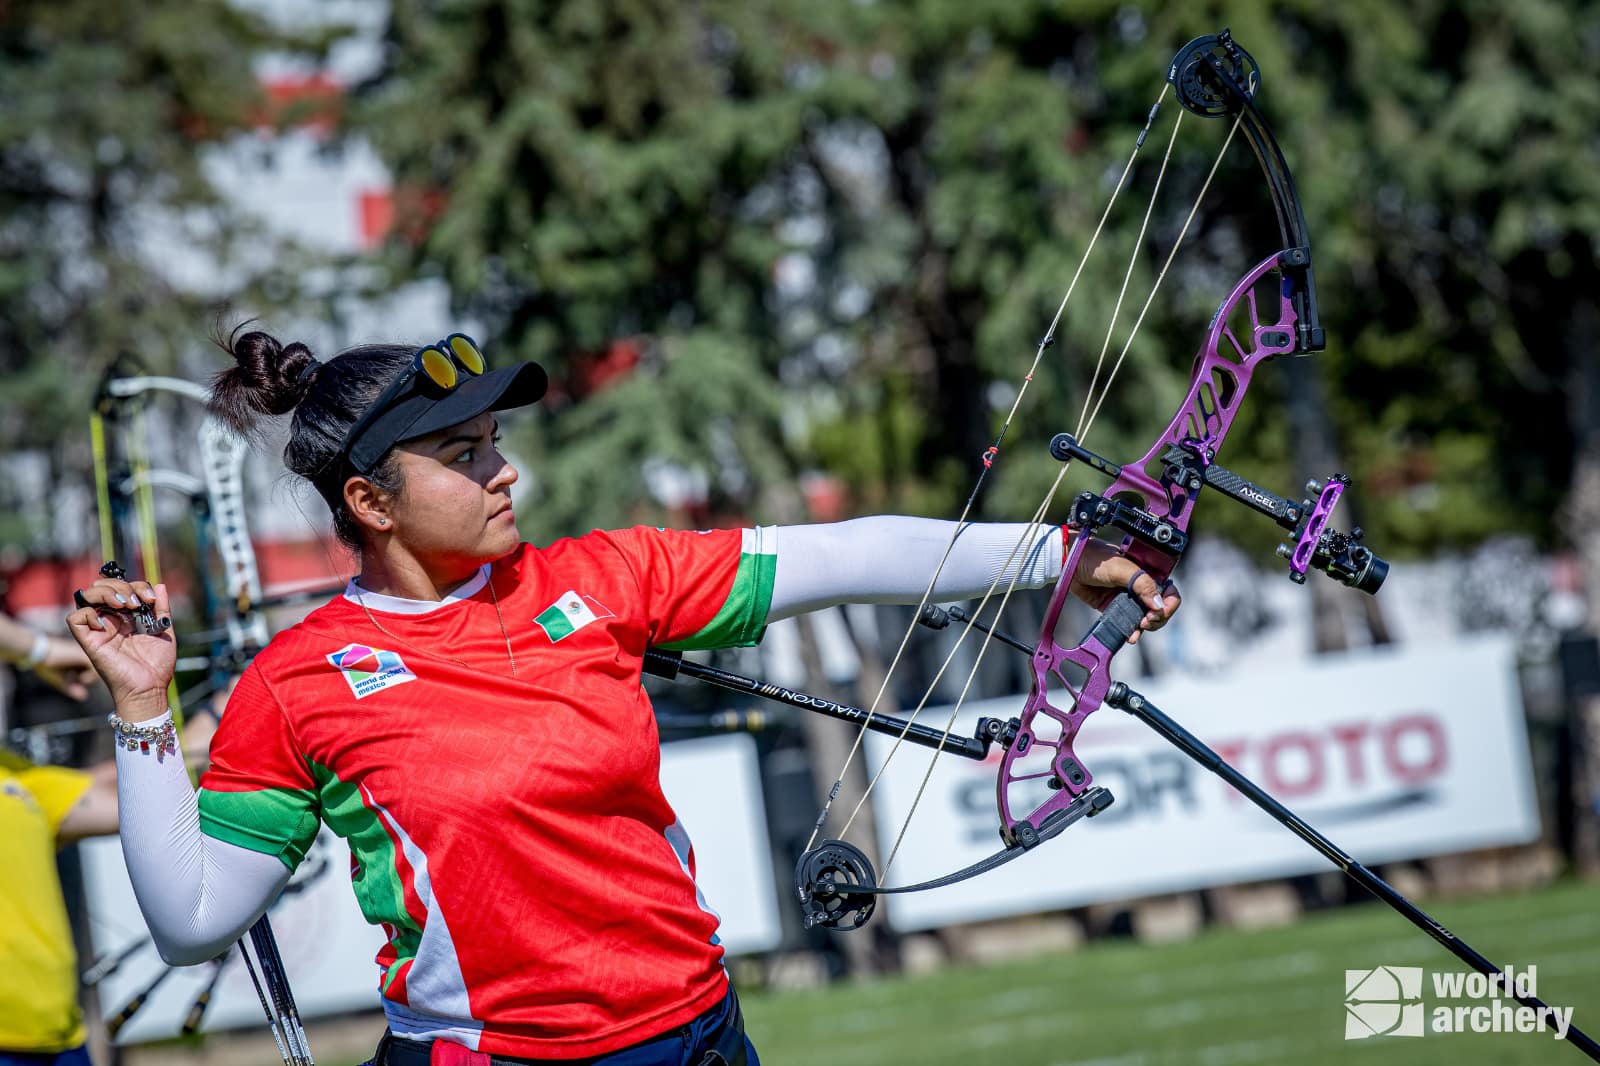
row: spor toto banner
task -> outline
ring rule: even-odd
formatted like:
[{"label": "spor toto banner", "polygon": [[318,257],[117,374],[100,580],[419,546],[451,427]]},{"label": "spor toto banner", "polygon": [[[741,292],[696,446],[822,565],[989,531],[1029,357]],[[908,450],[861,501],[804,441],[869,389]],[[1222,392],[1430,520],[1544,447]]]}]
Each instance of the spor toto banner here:
[{"label": "spor toto banner", "polygon": [[[1141,680],[1131,686],[1359,861],[1384,862],[1531,841],[1540,831],[1522,708],[1510,642],[1497,636],[1440,646],[1339,655],[1278,671],[1255,670],[1215,680]],[[1000,869],[951,887],[888,898],[889,918],[895,929],[911,931],[945,924],[1332,869],[1320,854],[1135,718],[1105,706],[1087,720],[1074,747],[1096,782],[1115,794],[1113,806]],[[1000,847],[995,792],[999,748],[983,763],[941,755],[886,881],[893,886],[927,880],[963,867]],[[892,842],[927,769],[927,750],[907,747],[892,760],[874,790],[879,841]],[[1022,705],[1019,697],[967,705],[958,719],[957,730],[970,736],[979,716],[1014,717]],[[867,749],[876,771],[894,739],[871,733]],[[930,707],[917,720],[942,725],[950,712]]]},{"label": "spor toto banner", "polygon": [[[669,743],[662,747],[661,783],[693,842],[701,892],[723,921],[718,934],[730,955],[776,948],[781,932],[755,744],[749,735],[729,735]],[[302,1018],[379,1008],[377,954],[383,934],[365,922],[349,884],[350,858],[345,842],[324,828],[285,895],[269,913]],[[174,1036],[215,971],[211,964],[169,970],[146,942],[99,985],[102,1012],[109,1018],[143,990],[151,989],[144,1005],[118,1034],[117,1043],[134,1043]],[[92,941],[96,954],[109,955],[146,939],[146,930],[129,883],[118,840],[110,837],[81,844]],[[237,950],[229,950],[201,1028],[208,1030],[265,1025],[263,1011]]]}]

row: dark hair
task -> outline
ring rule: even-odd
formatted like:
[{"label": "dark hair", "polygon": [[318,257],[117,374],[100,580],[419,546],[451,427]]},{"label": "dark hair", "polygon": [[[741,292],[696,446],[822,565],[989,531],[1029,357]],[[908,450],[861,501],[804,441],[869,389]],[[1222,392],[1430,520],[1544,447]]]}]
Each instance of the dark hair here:
[{"label": "dark hair", "polygon": [[[254,330],[240,334],[243,324],[215,342],[235,360],[238,366],[219,372],[213,380],[209,407],[212,413],[243,435],[253,435],[262,415],[276,416],[294,412],[284,456],[288,469],[311,482],[330,508],[338,539],[355,552],[361,548],[360,530],[342,499],[346,472],[341,446],[348,431],[393,380],[411,364],[415,347],[400,345],[362,345],[349,348],[321,364],[306,345],[298,342],[285,346],[268,333]],[[365,476],[379,489],[398,496],[404,483],[391,451]]]}]

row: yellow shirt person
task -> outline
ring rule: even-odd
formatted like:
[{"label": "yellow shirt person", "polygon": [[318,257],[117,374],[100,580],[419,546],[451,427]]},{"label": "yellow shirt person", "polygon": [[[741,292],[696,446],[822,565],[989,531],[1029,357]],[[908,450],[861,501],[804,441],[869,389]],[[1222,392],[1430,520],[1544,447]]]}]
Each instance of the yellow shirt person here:
[{"label": "yellow shirt person", "polygon": [[[56,866],[57,847],[79,838],[117,832],[117,813],[114,764],[106,763],[87,772],[52,766],[37,766],[19,756],[0,750],[0,847],[4,847],[4,861],[0,863],[0,1062],[15,1061],[15,1055],[47,1066],[87,1066],[86,1035],[78,998],[77,959]],[[31,672],[75,701],[85,699],[92,676],[87,659],[70,639],[37,632],[0,613],[0,660]]]},{"label": "yellow shirt person", "polygon": [[67,816],[91,788],[95,778],[85,772],[54,766],[35,766],[19,756],[0,751],[0,841],[6,841],[6,868],[0,893],[0,1001],[0,1050],[45,1053],[63,1052],[84,1044],[85,1032],[78,1000],[77,960],[55,861],[58,837]]}]

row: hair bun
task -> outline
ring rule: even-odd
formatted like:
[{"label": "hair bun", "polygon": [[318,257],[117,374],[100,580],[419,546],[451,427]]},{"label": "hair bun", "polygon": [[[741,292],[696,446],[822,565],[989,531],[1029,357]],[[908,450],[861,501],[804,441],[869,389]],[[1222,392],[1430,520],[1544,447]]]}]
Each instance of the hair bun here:
[{"label": "hair bun", "polygon": [[313,375],[324,365],[313,355],[299,371],[296,375],[296,383],[302,386],[305,391],[309,391]]},{"label": "hair bun", "polygon": [[315,371],[321,364],[305,344],[296,341],[286,346],[266,332],[255,330],[241,334],[236,330],[225,341],[219,340],[219,346],[235,359],[237,366],[219,372],[213,380],[209,409],[242,435],[254,429],[260,415],[276,416],[288,413],[298,405],[309,390]]}]

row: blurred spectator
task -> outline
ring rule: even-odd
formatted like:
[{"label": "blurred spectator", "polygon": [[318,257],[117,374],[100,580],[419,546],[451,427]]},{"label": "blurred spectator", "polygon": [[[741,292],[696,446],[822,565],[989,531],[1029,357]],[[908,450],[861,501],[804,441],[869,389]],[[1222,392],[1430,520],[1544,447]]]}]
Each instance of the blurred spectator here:
[{"label": "blurred spectator", "polygon": [[0,658],[24,670],[30,670],[47,683],[75,700],[82,701],[87,697],[89,684],[96,678],[87,658],[74,640],[65,635],[49,635],[30,628],[8,616],[0,614]]},{"label": "blurred spectator", "polygon": [[[77,960],[66,906],[56,867],[56,849],[80,838],[117,833],[118,817],[115,763],[109,760],[86,770],[36,765],[0,748],[0,841],[4,841],[6,874],[0,881],[0,1066],[89,1066],[85,1028],[78,998]],[[92,673],[86,658],[73,640],[39,633],[0,614],[0,657],[35,673],[73,699],[85,700]],[[208,714],[199,714],[200,724],[185,730],[184,750],[204,752],[215,724]]]}]

